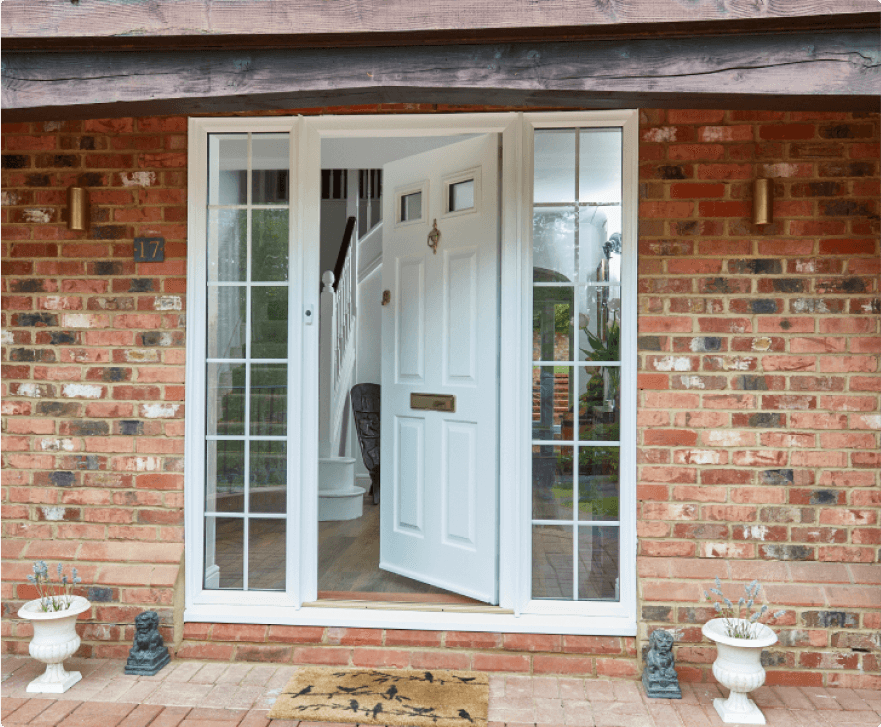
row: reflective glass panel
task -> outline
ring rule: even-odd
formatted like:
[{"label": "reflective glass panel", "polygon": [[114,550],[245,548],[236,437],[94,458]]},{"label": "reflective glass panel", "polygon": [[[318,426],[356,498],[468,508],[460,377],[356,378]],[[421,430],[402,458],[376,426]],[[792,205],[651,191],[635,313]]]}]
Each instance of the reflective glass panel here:
[{"label": "reflective glass panel", "polygon": [[533,370],[533,395],[532,438],[539,440],[574,440],[574,419],[571,395],[575,388],[572,366],[535,366]]},{"label": "reflective glass panel", "polygon": [[249,518],[248,590],[285,590],[286,540],[286,522],[282,519]]},{"label": "reflective glass panel", "polygon": [[532,469],[533,520],[573,520],[573,467],[574,447],[546,446],[533,446]]},{"label": "reflective glass panel", "polygon": [[449,185],[448,211],[453,212],[474,208],[474,180],[468,180]]},{"label": "reflective glass panel", "polygon": [[251,359],[287,358],[288,322],[288,288],[272,286],[251,287]]},{"label": "reflective glass panel", "polygon": [[283,281],[287,279],[289,248],[289,214],[287,210],[254,209],[252,213],[252,264],[251,281]]},{"label": "reflective glass panel", "polygon": [[233,435],[244,435],[246,364],[234,364],[208,363],[206,374],[207,381],[206,400],[206,421],[208,434]]},{"label": "reflective glass panel", "polygon": [[620,283],[621,225],[621,206],[587,206],[580,208],[578,232],[579,282],[611,282]]},{"label": "reflective glass panel", "polygon": [[533,218],[533,281],[538,282],[575,282],[575,239],[576,213],[574,207],[554,208],[535,207]]},{"label": "reflective glass panel", "polygon": [[404,195],[401,198],[400,222],[404,222],[421,219],[422,201],[422,191]]},{"label": "reflective glass panel", "polygon": [[609,441],[616,442],[620,440],[620,367],[586,367],[578,369],[578,409],[579,413],[578,436],[579,441]]},{"label": "reflective glass panel", "polygon": [[209,358],[238,359],[246,357],[246,302],[247,288],[237,286],[224,286],[220,287],[210,286],[207,291],[208,299],[207,344],[207,354]]},{"label": "reflective glass panel", "polygon": [[578,334],[577,338],[578,360],[597,362],[616,362],[620,361],[621,313],[621,290],[619,286],[582,286],[577,289],[578,303]]},{"label": "reflective glass panel", "polygon": [[206,516],[205,521],[205,556],[204,589],[243,589],[244,543],[244,518]]},{"label": "reflective glass panel", "polygon": [[210,512],[233,512],[240,513],[244,511],[245,454],[243,441],[206,441],[206,510]]},{"label": "reflective glass panel", "polygon": [[211,209],[208,213],[208,280],[212,282],[219,281],[228,282],[245,281],[247,273],[247,212],[243,209]]},{"label": "reflective glass panel", "polygon": [[620,203],[622,198],[622,130],[618,128],[595,128],[580,130],[579,167],[579,201],[591,203]]},{"label": "reflective glass panel", "polygon": [[618,527],[586,527],[580,526],[578,530],[578,600],[587,600],[620,601],[619,588],[619,538],[620,532]]},{"label": "reflective glass panel", "polygon": [[289,196],[289,135],[285,133],[277,134],[252,134],[252,204],[287,204]]},{"label": "reflective glass panel", "polygon": [[576,132],[570,128],[563,130],[536,130],[534,146],[534,199],[535,203],[560,202],[575,202],[575,148]]},{"label": "reflective glass panel", "polygon": [[255,436],[286,436],[287,408],[287,366],[283,364],[251,364],[251,392],[250,435]]},{"label": "reflective glass panel", "polygon": [[569,361],[573,359],[572,347],[574,335],[574,321],[573,288],[558,286],[534,287],[533,298],[533,360],[550,361]]},{"label": "reflective glass panel", "polygon": [[579,508],[578,517],[580,521],[618,521],[620,516],[619,507],[620,496],[619,485],[619,447],[610,447],[579,446],[578,451],[579,473]]},{"label": "reflective glass panel", "polygon": [[274,513],[286,513],[287,446],[285,441],[268,441],[251,440],[250,447],[249,512]]},{"label": "reflective glass panel", "polygon": [[537,599],[553,599],[572,600],[574,592],[573,527],[561,525],[534,525],[532,533],[532,598]]},{"label": "reflective glass panel", "polygon": [[208,203],[212,205],[242,205],[247,203],[247,159],[248,145],[247,134],[212,134],[209,149],[209,186]]}]

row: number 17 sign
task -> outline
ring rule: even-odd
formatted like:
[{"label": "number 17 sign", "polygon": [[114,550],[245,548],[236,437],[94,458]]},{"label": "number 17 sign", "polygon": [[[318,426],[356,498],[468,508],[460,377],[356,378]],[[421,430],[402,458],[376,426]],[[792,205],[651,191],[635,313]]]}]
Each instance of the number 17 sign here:
[{"label": "number 17 sign", "polygon": [[134,253],[133,258],[135,262],[163,262],[165,251],[165,237],[134,237]]}]

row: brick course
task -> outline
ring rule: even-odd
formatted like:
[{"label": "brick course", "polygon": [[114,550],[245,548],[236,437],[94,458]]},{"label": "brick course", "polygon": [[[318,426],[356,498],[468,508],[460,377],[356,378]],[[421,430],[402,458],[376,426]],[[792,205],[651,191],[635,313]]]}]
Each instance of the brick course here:
[{"label": "brick course", "polygon": [[[177,654],[181,658],[482,669],[490,671],[566,673],[632,678],[639,673],[638,653],[656,626],[674,630],[681,678],[709,681],[712,650],[703,645],[699,625],[713,613],[700,603],[703,590],[718,574],[733,594],[755,576],[764,582],[768,598],[787,612],[774,623],[781,643],[766,653],[770,683],[878,688],[878,622],[880,369],[878,114],[688,110],[643,110],[640,130],[638,520],[639,638],[311,628],[185,624]],[[159,610],[170,642],[174,586],[183,551],[183,441],[186,286],[186,118],[163,117],[12,124],[3,126],[3,538],[3,650],[26,654],[30,627],[12,618],[20,603],[36,595],[25,579],[34,558],[76,562],[94,606],[83,632],[83,655],[120,656],[128,652],[134,615],[148,607]],[[74,183],[91,188],[91,232],[69,232],[65,226],[66,188]],[[775,222],[762,228],[750,224],[751,182],[757,175],[774,178]],[[133,236],[165,236],[165,263],[132,262]],[[313,110],[308,113],[472,111],[476,108],[397,105]]]}]

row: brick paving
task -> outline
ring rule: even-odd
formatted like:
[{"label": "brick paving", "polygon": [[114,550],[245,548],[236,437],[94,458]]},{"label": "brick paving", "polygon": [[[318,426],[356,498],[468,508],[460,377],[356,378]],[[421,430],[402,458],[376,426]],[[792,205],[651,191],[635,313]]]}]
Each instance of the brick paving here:
[{"label": "brick paving", "polygon": [[[24,688],[43,668],[28,657],[5,656],[2,663],[2,727],[33,725],[40,727],[269,727],[268,710],[297,667],[260,664],[175,661],[154,677],[125,676],[123,660],[93,659],[70,659],[65,666],[82,672],[83,680],[62,695],[28,695]],[[715,684],[683,684],[683,700],[648,699],[639,682],[545,676],[541,677],[494,674],[490,676],[489,727],[563,726],[568,727],[715,727],[723,724],[713,709],[712,699],[723,694]],[[881,693],[866,689],[806,687],[764,687],[751,694],[767,716],[769,727],[878,727],[881,722]],[[273,721],[271,727],[328,727],[329,723]]]}]

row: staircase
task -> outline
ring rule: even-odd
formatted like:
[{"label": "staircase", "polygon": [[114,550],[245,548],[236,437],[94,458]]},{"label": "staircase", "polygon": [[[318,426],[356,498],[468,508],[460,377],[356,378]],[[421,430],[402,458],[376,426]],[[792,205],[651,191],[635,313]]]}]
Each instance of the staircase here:
[{"label": "staircase", "polygon": [[356,218],[349,217],[335,271],[326,271],[322,276],[320,323],[319,432],[319,521],[358,519],[362,513],[364,489],[355,485],[355,459],[345,456],[347,434],[346,427],[349,412],[348,393],[354,382],[356,343],[356,284],[355,251],[357,246],[351,243]]}]

